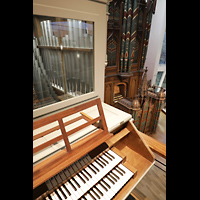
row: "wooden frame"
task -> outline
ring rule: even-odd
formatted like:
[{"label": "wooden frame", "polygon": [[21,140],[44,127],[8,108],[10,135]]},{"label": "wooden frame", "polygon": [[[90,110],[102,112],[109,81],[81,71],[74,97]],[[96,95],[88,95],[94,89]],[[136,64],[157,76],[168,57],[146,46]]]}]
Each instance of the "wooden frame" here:
[{"label": "wooden frame", "polygon": [[[59,125],[54,127],[34,136],[33,135],[33,140],[40,138],[56,130],[61,129],[62,135],[56,137],[34,148],[33,149],[33,154],[53,144],[58,141],[63,139],[65,143],[65,149],[64,149],[33,167],[33,189],[39,185],[63,169],[70,164],[71,164],[84,155],[93,149],[113,135],[108,131],[103,110],[101,103],[100,98],[98,98],[91,101],[72,108],[66,110],[47,117],[33,122],[33,130],[41,127],[56,121],[58,121]],[[67,122],[63,123],[63,118],[71,115],[81,111],[97,104],[98,111],[100,116],[94,119],[89,120],[85,123],[67,132],[66,133],[65,126],[75,122],[81,119],[85,119],[84,115],[75,118]],[[92,124],[99,125],[100,128],[91,134],[71,145],[70,145],[69,141],[68,136]]]}]

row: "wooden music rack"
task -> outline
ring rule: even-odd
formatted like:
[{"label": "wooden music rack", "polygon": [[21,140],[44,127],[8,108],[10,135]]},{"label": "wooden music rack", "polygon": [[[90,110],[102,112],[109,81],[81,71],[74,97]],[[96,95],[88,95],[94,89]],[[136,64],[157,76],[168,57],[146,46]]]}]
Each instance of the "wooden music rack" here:
[{"label": "wooden music rack", "polygon": [[[33,149],[33,154],[59,141],[63,139],[65,143],[65,149],[64,149],[33,167],[33,188],[35,188],[55,174],[60,170],[64,169],[66,166],[71,164],[90,151],[98,146],[112,136],[113,134],[109,133],[108,130],[100,98],[88,102],[80,105],[66,110],[50,116],[33,122],[33,130],[37,129],[53,122],[58,121],[59,125],[54,127],[32,137],[34,141],[35,140],[48,134],[56,130],[60,129],[63,134],[57,137],[34,148]],[[87,123],[79,126],[67,132],[64,127],[75,122],[81,119],[85,119],[87,118],[83,115],[75,118],[67,122],[63,123],[63,118],[71,115],[93,106],[97,105],[98,111],[100,116],[94,119],[90,120],[87,119]],[[98,124],[100,128],[91,134],[71,145],[70,145],[69,141],[68,136],[95,123]]]}]

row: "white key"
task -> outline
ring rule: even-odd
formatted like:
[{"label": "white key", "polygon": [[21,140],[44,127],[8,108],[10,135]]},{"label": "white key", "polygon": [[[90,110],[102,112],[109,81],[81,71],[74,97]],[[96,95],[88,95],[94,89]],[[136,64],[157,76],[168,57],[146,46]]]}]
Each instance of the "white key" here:
[{"label": "white key", "polygon": [[75,193],[78,198],[82,196],[84,193],[81,188],[78,187],[76,183],[75,183],[73,179],[70,179],[71,183],[73,184],[76,189]]},{"label": "white key", "polygon": [[93,190],[88,191],[91,193],[89,194],[92,194],[95,199],[99,199]]},{"label": "white key", "polygon": [[57,199],[55,200],[60,200],[56,193],[54,192],[53,191],[54,197]]},{"label": "white key", "polygon": [[97,173],[100,178],[101,176],[100,180],[106,173],[103,169],[104,168],[100,168],[100,167],[96,162],[92,163],[95,164],[93,165],[99,169],[99,172]]},{"label": "white key", "polygon": [[[87,183],[86,181],[87,181],[85,178],[81,173],[76,174],[78,175],[80,181],[82,186],[84,187],[87,192],[90,189],[90,186]],[[82,181],[85,180],[85,182]],[[83,178],[81,179],[81,178]],[[84,179],[82,180],[82,179]]]},{"label": "white key", "polygon": [[88,167],[86,167],[85,170],[91,175],[93,180],[95,184],[99,181],[98,178],[97,176],[96,178],[96,174]]},{"label": "white key", "polygon": [[49,197],[44,198],[47,200],[50,200]]},{"label": "white key", "polygon": [[[103,182],[104,185],[106,185],[107,189],[110,190],[109,192],[113,191],[111,192],[114,194],[116,194],[115,188],[113,188],[109,180],[107,181],[106,177],[105,176],[102,180],[106,181],[105,182],[105,183]],[[109,186],[108,186],[105,184],[106,182]],[[110,186],[110,188],[108,187]]]},{"label": "white key", "polygon": [[102,196],[98,189],[94,187],[93,188],[93,189],[97,194],[100,198],[101,199],[105,200],[103,199],[107,200],[103,197],[105,196]]},{"label": "white key", "polygon": [[119,177],[118,181],[122,184],[123,183],[121,179],[123,179],[123,176],[115,169],[111,170]]},{"label": "white key", "polygon": [[106,196],[107,197],[106,199],[104,195],[103,197],[98,190],[97,188],[96,190],[95,186],[93,189],[97,194],[100,198],[102,200],[106,200],[110,197]]},{"label": "white key", "polygon": [[115,194],[115,192],[114,192],[107,187],[106,184],[104,184],[101,180],[100,182],[107,190],[107,191],[104,189],[105,192],[103,192],[109,196],[109,198],[112,198]]},{"label": "white key", "polygon": [[82,173],[90,180],[87,180],[87,184],[91,185],[89,186],[91,187],[96,183],[92,180],[93,179],[89,177],[87,173],[83,170],[82,169]]},{"label": "white key", "polygon": [[111,161],[113,166],[117,166],[115,165],[120,164],[118,163],[122,160],[117,159],[115,159],[119,157],[112,158],[106,151],[106,155],[112,159],[112,161]]},{"label": "white key", "polygon": [[110,153],[113,157],[114,155],[115,159],[119,161],[119,162],[122,161],[122,158],[111,150],[109,150],[108,153]]},{"label": "white key", "polygon": [[74,200],[70,197],[72,196],[69,196],[69,195],[63,186],[60,186],[60,187],[64,193],[67,197],[67,199]]},{"label": "white key", "polygon": [[102,155],[103,158],[109,162],[110,169],[111,169],[116,166],[116,164],[115,160],[110,160],[104,155]]},{"label": "white key", "polygon": [[63,200],[65,200],[65,198],[62,193],[61,193],[59,189],[57,189],[58,194],[59,194],[62,199]]},{"label": "white key", "polygon": [[[99,171],[97,171],[94,166],[97,164],[95,163],[95,165],[94,164],[93,165],[90,165],[91,168],[97,173],[95,174],[96,179],[99,181],[102,178],[101,174],[99,173]],[[94,163],[94,162],[93,162]],[[94,165],[94,166],[93,166]]]},{"label": "white key", "polygon": [[81,187],[81,189],[84,193],[88,190],[86,186],[83,182],[79,177],[77,174],[75,177],[74,175],[74,178],[76,181]]},{"label": "white key", "polygon": [[86,179],[82,173],[79,173],[80,177],[87,183],[85,183],[87,186],[88,190],[94,185]]},{"label": "white key", "polygon": [[110,194],[108,193],[107,192],[101,185],[101,184],[98,183],[96,186],[102,193],[105,198],[110,199],[112,198]]},{"label": "white key", "polygon": [[85,195],[85,198],[88,200],[93,200],[88,193]]},{"label": "white key", "polygon": [[[117,183],[113,181],[110,177],[111,176],[106,175],[109,177],[105,177],[105,181],[111,186],[114,191],[117,191],[118,190]],[[112,182],[107,178],[109,178],[114,182]]]},{"label": "white key", "polygon": [[68,189],[71,194],[70,197],[74,200],[78,199],[77,198],[75,194],[74,195],[74,190],[68,181],[67,183],[66,181],[65,185],[67,189]]},{"label": "white key", "polygon": [[50,194],[50,195],[53,200],[57,200],[53,193]]},{"label": "white key", "polygon": [[119,164],[119,167],[125,171],[127,173],[131,175],[135,174],[121,164]]},{"label": "white key", "polygon": [[[108,173],[115,165],[111,165],[114,163],[110,164],[106,164],[106,166],[105,166],[102,164],[104,167],[103,169],[104,175]],[[102,160],[102,162],[106,162],[104,161]],[[101,161],[100,157],[99,158]],[[102,167],[101,170],[102,172]]]},{"label": "white key", "polygon": [[[96,182],[95,181],[95,178],[94,181],[92,177],[90,177],[90,173],[88,173],[88,171],[84,169],[85,170],[82,170],[89,180],[91,183],[92,181],[93,186]],[[88,176],[88,174],[89,174],[89,175]]]}]

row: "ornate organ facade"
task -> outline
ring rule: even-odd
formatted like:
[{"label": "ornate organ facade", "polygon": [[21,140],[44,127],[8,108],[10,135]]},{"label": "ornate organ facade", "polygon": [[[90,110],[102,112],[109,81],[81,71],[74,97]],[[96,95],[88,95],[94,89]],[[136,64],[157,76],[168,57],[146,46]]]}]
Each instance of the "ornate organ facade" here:
[{"label": "ornate organ facade", "polygon": [[114,0],[110,2],[108,10],[109,14],[107,29],[107,65],[105,69],[105,79],[104,102],[114,106],[132,114],[135,124],[140,131],[149,133],[155,130],[157,123],[162,102],[165,95],[162,88],[160,91],[162,97],[161,100],[158,93],[148,91],[147,85],[146,74],[147,70],[144,69],[144,65],[146,57],[151,26],[152,15],[155,14],[156,0]]}]

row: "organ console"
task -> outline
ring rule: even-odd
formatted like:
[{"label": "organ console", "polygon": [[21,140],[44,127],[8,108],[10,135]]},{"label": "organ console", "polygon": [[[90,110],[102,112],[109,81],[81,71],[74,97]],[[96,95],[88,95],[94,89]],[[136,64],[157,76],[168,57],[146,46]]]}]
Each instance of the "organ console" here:
[{"label": "organ console", "polygon": [[[74,200],[93,200],[100,199],[109,200],[107,199],[120,200],[125,199],[154,163],[154,155],[139,133],[134,124],[129,120],[124,128],[114,133],[110,133],[107,126],[101,102],[99,98],[88,102],[68,109],[38,120],[33,122],[33,148],[33,152],[34,156],[46,151],[54,145],[64,144],[64,148],[59,149],[47,157],[44,157],[34,164],[33,169],[33,199],[42,200],[61,200],[65,199]],[[95,106],[97,113],[97,117],[93,118],[86,113],[87,109]]]}]

